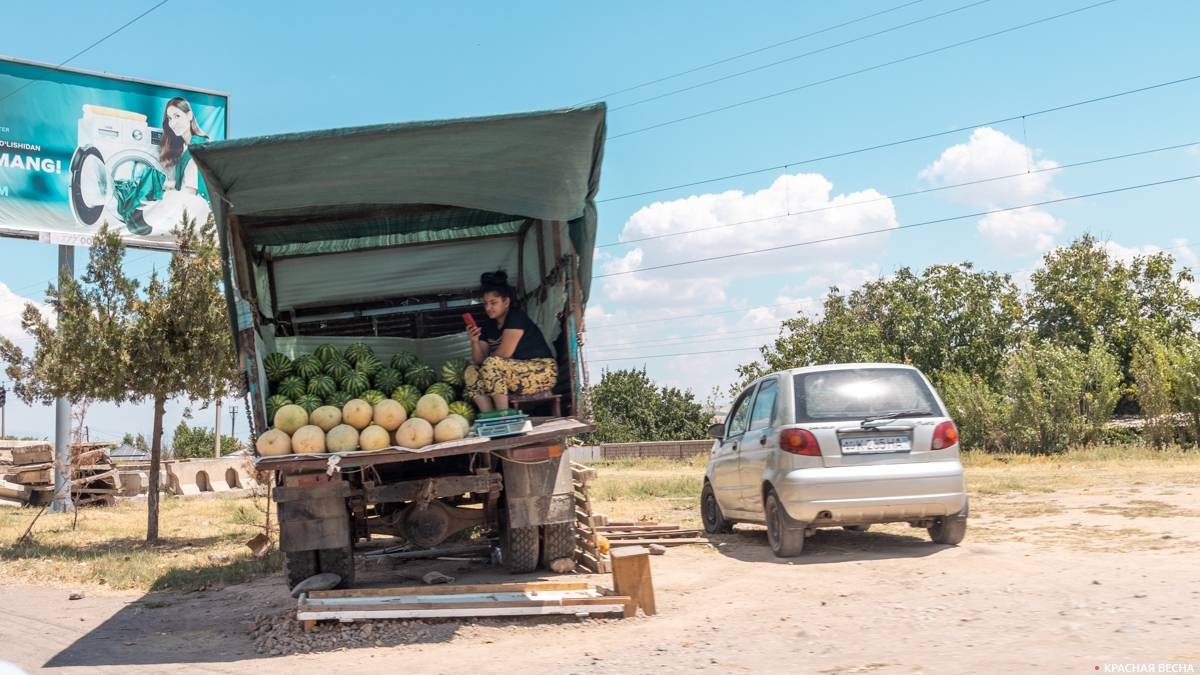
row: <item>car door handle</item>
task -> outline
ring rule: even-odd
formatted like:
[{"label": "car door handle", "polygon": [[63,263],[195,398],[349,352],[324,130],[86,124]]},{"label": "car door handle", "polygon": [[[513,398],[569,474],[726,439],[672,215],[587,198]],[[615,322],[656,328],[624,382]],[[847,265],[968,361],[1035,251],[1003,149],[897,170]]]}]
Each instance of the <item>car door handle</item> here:
[{"label": "car door handle", "polygon": [[735,442],[731,445],[732,450],[736,452],[738,449],[738,444],[739,443]]},{"label": "car door handle", "polygon": [[766,446],[767,444],[767,436],[762,436],[759,441],[761,446]]}]

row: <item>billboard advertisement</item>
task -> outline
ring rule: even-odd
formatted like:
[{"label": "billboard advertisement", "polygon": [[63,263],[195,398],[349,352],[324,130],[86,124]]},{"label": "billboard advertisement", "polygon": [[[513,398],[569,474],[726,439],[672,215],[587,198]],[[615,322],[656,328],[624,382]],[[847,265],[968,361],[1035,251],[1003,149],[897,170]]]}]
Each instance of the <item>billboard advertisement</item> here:
[{"label": "billboard advertisement", "polygon": [[207,190],[189,152],[190,145],[227,138],[227,96],[221,93],[101,75],[0,57],[0,236],[16,236],[56,243],[85,245],[104,222],[121,234],[130,246],[169,248],[174,244],[171,232],[185,214],[203,221],[211,211]]}]

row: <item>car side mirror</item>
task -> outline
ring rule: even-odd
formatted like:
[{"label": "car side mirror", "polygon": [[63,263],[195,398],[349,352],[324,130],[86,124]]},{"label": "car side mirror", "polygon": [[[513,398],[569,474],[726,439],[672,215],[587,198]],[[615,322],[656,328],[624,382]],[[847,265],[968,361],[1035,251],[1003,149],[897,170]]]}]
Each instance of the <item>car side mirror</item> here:
[{"label": "car side mirror", "polygon": [[719,440],[723,439],[724,425],[722,424],[714,424],[709,427],[708,432],[708,436]]}]

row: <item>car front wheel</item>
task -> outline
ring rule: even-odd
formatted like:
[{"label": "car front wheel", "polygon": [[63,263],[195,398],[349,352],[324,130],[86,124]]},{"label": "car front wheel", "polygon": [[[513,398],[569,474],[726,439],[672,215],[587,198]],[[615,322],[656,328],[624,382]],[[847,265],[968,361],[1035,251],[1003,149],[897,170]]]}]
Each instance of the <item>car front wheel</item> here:
[{"label": "car front wheel", "polygon": [[717,501],[715,497],[715,493],[710,483],[706,481],[703,487],[701,497],[701,514],[705,531],[710,534],[728,533],[732,531],[732,524],[724,518]]}]

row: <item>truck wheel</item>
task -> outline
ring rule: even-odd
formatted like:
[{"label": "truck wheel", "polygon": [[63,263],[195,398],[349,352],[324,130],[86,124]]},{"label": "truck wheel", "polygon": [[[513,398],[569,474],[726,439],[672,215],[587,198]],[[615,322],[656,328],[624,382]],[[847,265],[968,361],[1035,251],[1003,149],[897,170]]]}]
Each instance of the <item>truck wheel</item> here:
[{"label": "truck wheel", "polygon": [[575,546],[575,531],[573,523],[556,523],[541,526],[542,532],[542,551],[541,556],[543,569],[550,570],[553,561],[563,558],[569,558],[574,560]]},{"label": "truck wheel", "polygon": [[532,572],[536,569],[539,559],[539,537],[538,526],[520,528],[506,527],[503,538],[503,560],[506,567],[510,572],[516,574]]},{"label": "truck wheel", "polygon": [[355,567],[352,547],[347,546],[342,548],[322,549],[316,552],[321,573],[331,573],[339,575],[342,579],[337,588],[344,588],[353,586],[355,575]]},{"label": "truck wheel", "polygon": [[284,571],[289,590],[293,589],[296,585],[319,572],[317,556],[317,551],[304,551],[284,552],[283,563]]}]

